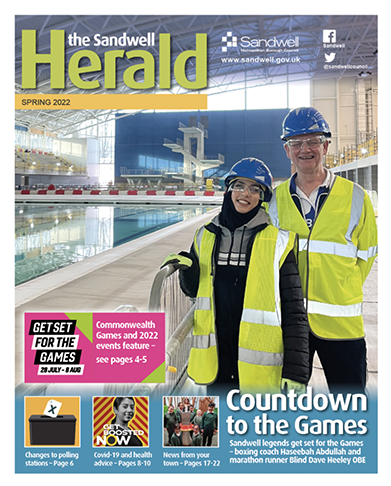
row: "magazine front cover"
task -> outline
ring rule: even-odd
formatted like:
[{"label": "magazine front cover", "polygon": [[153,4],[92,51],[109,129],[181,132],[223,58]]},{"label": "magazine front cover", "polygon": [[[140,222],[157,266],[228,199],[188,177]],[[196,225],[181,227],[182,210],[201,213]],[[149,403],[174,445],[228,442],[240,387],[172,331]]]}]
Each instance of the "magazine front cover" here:
[{"label": "magazine front cover", "polygon": [[[163,475],[213,475],[258,475],[329,475],[378,475],[378,309],[377,305],[378,111],[377,15],[228,15],[41,15],[18,13],[15,22],[15,474],[39,475],[110,474]],[[318,220],[309,214],[291,229],[299,214],[290,197],[291,175],[300,190],[296,165],[310,163],[321,146],[322,162],[332,183],[323,182],[325,201]],[[248,243],[245,229],[239,247],[227,244],[229,236],[221,226],[229,199],[238,208],[255,198],[262,218]],[[291,254],[300,290],[282,288]],[[357,375],[356,356],[361,345],[361,388],[344,376]],[[310,340],[321,340],[313,359],[308,362]],[[287,117],[303,115],[313,121],[305,127]],[[288,371],[288,355],[297,368],[308,366],[308,372]],[[299,299],[302,318],[286,309]],[[234,320],[237,324],[235,349],[229,350],[231,336]],[[196,289],[186,275],[198,271]],[[344,347],[342,361],[331,346]],[[342,380],[335,388],[330,370]],[[320,205],[307,194],[308,207]],[[231,286],[231,269],[238,273]],[[307,154],[294,160],[297,150]]]}]

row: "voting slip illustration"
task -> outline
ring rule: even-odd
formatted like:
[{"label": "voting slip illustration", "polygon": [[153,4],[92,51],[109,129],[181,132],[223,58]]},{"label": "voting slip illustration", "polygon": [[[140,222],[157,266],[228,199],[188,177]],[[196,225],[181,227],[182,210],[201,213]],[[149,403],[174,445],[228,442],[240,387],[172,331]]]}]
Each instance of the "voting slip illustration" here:
[{"label": "voting slip illustration", "polygon": [[52,399],[48,401],[48,402],[43,413],[45,415],[53,418],[57,417],[60,409],[62,405],[62,403],[53,399]]}]

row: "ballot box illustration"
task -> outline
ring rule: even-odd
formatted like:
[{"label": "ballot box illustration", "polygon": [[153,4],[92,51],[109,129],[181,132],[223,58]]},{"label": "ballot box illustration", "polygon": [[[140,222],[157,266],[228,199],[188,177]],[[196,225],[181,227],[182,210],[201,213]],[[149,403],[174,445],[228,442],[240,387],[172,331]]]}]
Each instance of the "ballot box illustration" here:
[{"label": "ballot box illustration", "polygon": [[73,415],[58,415],[55,417],[50,417],[46,415],[32,415],[29,417],[30,437],[31,445],[60,445],[62,446],[75,444],[75,437],[76,417]]}]

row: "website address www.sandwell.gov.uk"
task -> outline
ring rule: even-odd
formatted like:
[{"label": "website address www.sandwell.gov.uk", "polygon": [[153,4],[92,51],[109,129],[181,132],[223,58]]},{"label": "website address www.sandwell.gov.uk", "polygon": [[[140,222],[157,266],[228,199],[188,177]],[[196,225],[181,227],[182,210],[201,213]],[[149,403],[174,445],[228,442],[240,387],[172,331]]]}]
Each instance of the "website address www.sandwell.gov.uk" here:
[{"label": "website address www.sandwell.gov.uk", "polygon": [[250,63],[271,64],[294,63],[300,63],[300,56],[288,57],[263,57],[257,56],[255,57],[233,57],[221,58],[222,63]]}]

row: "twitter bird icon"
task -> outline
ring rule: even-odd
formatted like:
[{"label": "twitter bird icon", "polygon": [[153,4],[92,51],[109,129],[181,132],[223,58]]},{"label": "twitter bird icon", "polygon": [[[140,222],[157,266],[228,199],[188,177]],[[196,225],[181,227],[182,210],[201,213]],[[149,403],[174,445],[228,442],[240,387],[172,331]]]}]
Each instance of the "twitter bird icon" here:
[{"label": "twitter bird icon", "polygon": [[336,53],[331,53],[329,54],[325,53],[325,59],[327,63],[331,62],[335,59]]}]

